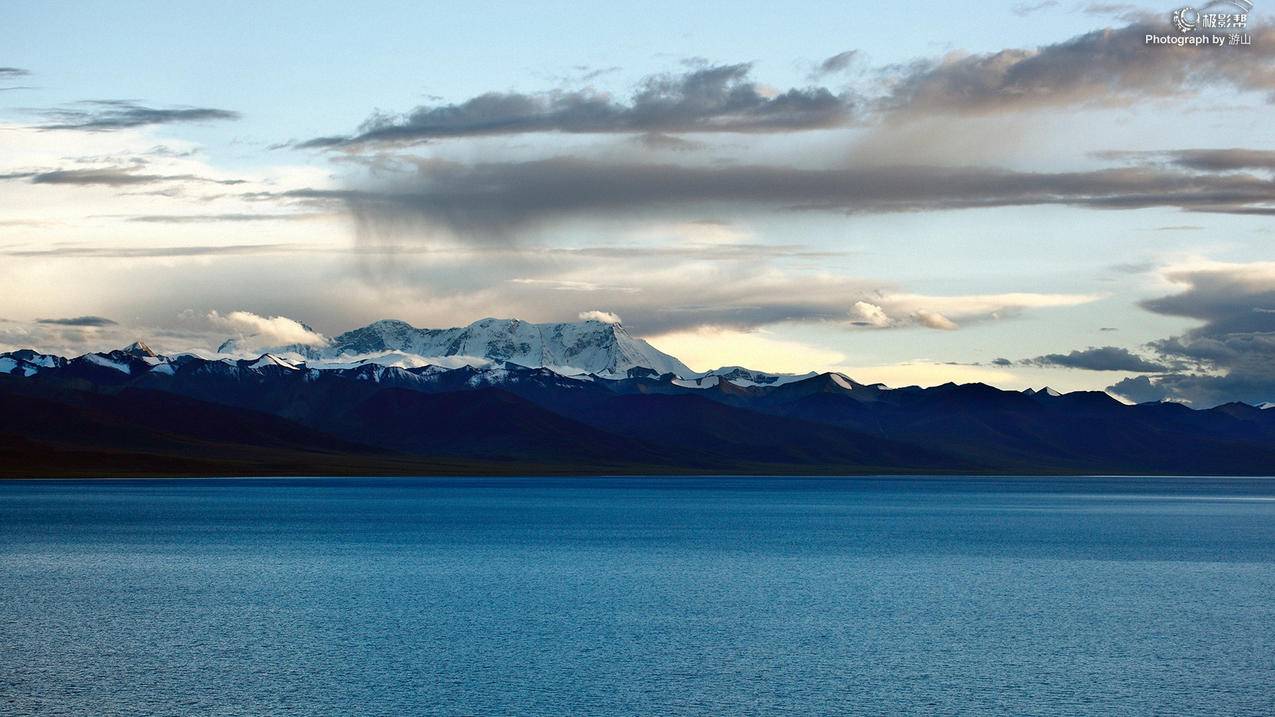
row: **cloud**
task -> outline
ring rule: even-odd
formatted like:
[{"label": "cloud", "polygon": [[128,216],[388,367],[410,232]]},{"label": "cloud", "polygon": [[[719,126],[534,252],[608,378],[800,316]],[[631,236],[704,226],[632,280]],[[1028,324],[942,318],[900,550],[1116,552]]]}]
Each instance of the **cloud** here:
[{"label": "cloud", "polygon": [[635,137],[635,141],[642,147],[649,150],[687,152],[705,149],[708,145],[704,143],[686,139],[673,135],[655,132],[657,133],[644,133]]},{"label": "cloud", "polygon": [[1245,170],[1258,170],[1275,171],[1275,151],[1238,148],[1228,149],[1201,149],[1181,150],[1165,153],[1175,164],[1190,169],[1215,172]]},{"label": "cloud", "polygon": [[[744,331],[780,324],[797,323],[821,325],[830,330],[905,329],[924,326],[918,318],[932,311],[963,327],[1010,319],[1029,310],[1078,305],[1099,298],[1093,295],[1016,293],[939,296],[907,292],[879,280],[847,276],[824,267],[825,262],[793,262],[787,257],[745,252],[698,255],[648,249],[639,243],[616,254],[608,247],[561,249],[478,246],[371,256],[351,275],[374,292],[402,295],[411,306],[424,306],[462,323],[477,315],[506,315],[537,321],[573,320],[585,307],[602,307],[623,317],[627,327],[636,334],[649,337],[706,327]],[[853,309],[858,301],[877,306],[884,315],[878,327],[854,325]]]},{"label": "cloud", "polygon": [[1174,373],[1121,381],[1108,389],[1134,400],[1175,400],[1201,407],[1232,401],[1255,403],[1275,400],[1275,262],[1230,263],[1203,262],[1164,269],[1163,278],[1186,289],[1178,293],[1142,302],[1142,307],[1157,314],[1195,319],[1203,324],[1182,334],[1152,342],[1149,346],[1176,369]]},{"label": "cloud", "polygon": [[245,348],[252,347],[260,349],[297,344],[308,346],[322,346],[328,344],[328,339],[302,323],[284,316],[275,316],[265,317],[246,311],[232,311],[224,316],[215,311],[208,313],[208,319],[213,325],[222,327],[237,334]]},{"label": "cloud", "polygon": [[857,50],[848,50],[829,57],[822,61],[811,75],[811,79],[816,79],[831,74],[839,73],[847,69],[853,64],[860,54]]},{"label": "cloud", "polygon": [[1124,347],[1104,346],[1072,351],[1066,354],[1055,353],[1022,360],[1022,364],[1043,367],[1057,367],[1099,371],[1119,371],[1143,373],[1159,373],[1171,370],[1169,366],[1149,360],[1133,353]]},{"label": "cloud", "polygon": [[1097,300],[1097,295],[1016,293],[981,295],[936,296],[901,293],[878,292],[871,301],[862,300],[855,302],[850,311],[852,326],[881,329],[915,326],[947,331],[957,330],[961,327],[953,318],[965,321],[984,321],[1010,317],[1028,308],[1062,307],[1077,305]]},{"label": "cloud", "polygon": [[290,191],[272,198],[344,205],[361,231],[373,235],[401,234],[479,240],[507,240],[520,228],[571,217],[717,205],[775,210],[818,210],[851,213],[873,213],[1038,205],[1064,205],[1106,209],[1173,207],[1194,211],[1237,213],[1268,208],[1275,199],[1275,181],[1243,173],[1208,173],[1140,166],[1073,172],[1025,172],[993,168],[913,166],[852,166],[825,170],[766,165],[705,166],[690,164],[606,161],[565,156],[528,161],[467,164],[441,160],[418,160],[414,170],[356,189]]},{"label": "cloud", "polygon": [[104,317],[88,315],[70,318],[42,319],[37,319],[37,324],[62,326],[83,327],[94,327],[117,326],[117,322]]},{"label": "cloud", "polygon": [[1080,9],[1086,14],[1095,15],[1113,16],[1123,18],[1129,18],[1138,12],[1139,8],[1135,5],[1122,3],[1090,3]]},{"label": "cloud", "polygon": [[[402,114],[373,113],[353,134],[319,137],[294,145],[303,148],[358,148],[365,145],[407,145],[449,138],[499,136],[535,133],[673,135],[691,133],[754,133],[795,132],[946,114],[984,114],[1065,106],[1123,106],[1147,100],[1177,97],[1219,82],[1239,91],[1261,92],[1275,98],[1275,75],[1269,66],[1275,58],[1275,24],[1253,22],[1248,30],[1254,42],[1244,49],[1146,46],[1144,35],[1166,33],[1169,24],[1124,14],[1130,24],[1090,32],[1062,42],[1029,49],[1014,48],[988,53],[957,53],[878,69],[878,78],[859,92],[834,93],[822,85],[776,91],[751,79],[751,63],[698,66],[680,74],[656,74],[642,79],[626,102],[590,87],[534,93],[488,92],[457,103],[422,105]],[[812,71],[811,80],[846,69],[857,59],[857,51],[849,50],[825,59]],[[1017,4],[1013,11],[1023,16],[1058,5],[1057,0]]]},{"label": "cloud", "polygon": [[243,184],[245,180],[231,179],[216,179],[189,174],[167,175],[140,173],[141,164],[133,166],[81,169],[66,169],[0,174],[0,180],[28,180],[33,184],[60,185],[92,185],[118,187],[124,187],[169,182],[191,181],[225,185]]},{"label": "cloud", "polygon": [[1141,101],[1182,96],[1207,86],[1222,86],[1241,92],[1259,92],[1275,98],[1275,75],[1270,68],[1275,56],[1275,24],[1250,22],[1253,52],[1233,52],[1234,48],[1149,46],[1143,41],[1147,34],[1164,34],[1170,29],[1167,22],[1144,20],[1121,27],[1096,30],[1059,43],[1028,49],[1008,49],[982,54],[952,53],[938,60],[926,60],[889,68],[883,73],[892,86],[877,110],[897,115],[925,117],[935,114],[985,114],[1063,106],[1126,106]]},{"label": "cloud", "polygon": [[621,318],[615,313],[596,310],[579,312],[578,317],[580,321],[595,321],[608,324],[621,324]]},{"label": "cloud", "polygon": [[256,213],[224,213],[220,214],[153,215],[143,215],[127,217],[128,222],[160,224],[192,224],[228,222],[233,223],[271,221],[290,221],[314,218],[321,215],[313,213],[273,214]]},{"label": "cloud", "polygon": [[923,309],[915,312],[914,315],[918,324],[929,328],[941,330],[955,330],[959,328],[957,324],[940,313]]},{"label": "cloud", "polygon": [[39,128],[47,130],[107,131],[163,124],[188,123],[240,119],[240,113],[214,108],[188,107],[157,108],[144,106],[129,100],[92,100],[78,103],[73,107],[40,110],[48,121]]},{"label": "cloud", "polygon": [[1095,155],[1101,158],[1122,161],[1130,161],[1168,164],[1192,170],[1207,172],[1226,172],[1246,170],[1275,171],[1275,151],[1243,148],[1222,148],[1220,149],[1184,149],[1161,151],[1114,151],[1100,152]]},{"label": "cloud", "polygon": [[884,311],[881,306],[865,301],[856,301],[851,309],[852,322],[856,325],[884,328],[890,326],[892,322],[891,318]]},{"label": "cloud", "polygon": [[749,133],[806,130],[846,125],[854,116],[851,100],[821,87],[797,88],[774,92],[750,79],[751,63],[698,67],[682,74],[651,75],[642,80],[628,102],[618,102],[605,93],[584,89],[527,94],[512,92],[489,92],[455,104],[420,106],[403,115],[373,114],[354,135],[322,137],[300,143],[300,147],[339,147],[372,144],[409,144],[447,138],[491,136],[549,132],[576,133],[691,133],[710,132]]},{"label": "cloud", "polygon": [[[0,83],[8,83],[30,75],[31,73],[27,70],[15,67],[0,67]],[[12,85],[10,86],[0,86],[0,92],[4,91],[27,90],[36,88],[24,85]]]},{"label": "cloud", "polygon": [[1052,8],[1059,6],[1058,0],[1041,0],[1043,1],[1032,3],[1018,3],[1011,7],[1011,11],[1016,15],[1020,17],[1024,17]]},{"label": "cloud", "polygon": [[227,244],[223,245],[138,247],[120,246],[62,246],[49,249],[0,249],[1,256],[41,258],[162,258],[289,253],[299,250],[296,245],[275,243],[271,244]]}]

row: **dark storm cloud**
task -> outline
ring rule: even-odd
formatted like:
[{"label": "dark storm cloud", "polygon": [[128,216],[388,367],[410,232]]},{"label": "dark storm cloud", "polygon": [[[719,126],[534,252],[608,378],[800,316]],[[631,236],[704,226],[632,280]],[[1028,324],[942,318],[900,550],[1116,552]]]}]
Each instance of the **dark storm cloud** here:
[{"label": "dark storm cloud", "polygon": [[1214,267],[1174,271],[1167,274],[1168,280],[1188,286],[1186,290],[1179,293],[1142,302],[1143,307],[1157,314],[1196,319],[1206,322],[1204,326],[1191,332],[1189,336],[1214,338],[1236,333],[1275,332],[1275,268],[1268,264],[1225,264]]},{"label": "dark storm cloud", "polygon": [[70,318],[37,319],[38,324],[63,326],[84,327],[102,327],[118,325],[117,322],[108,318],[97,316],[82,316]]},{"label": "dark storm cloud", "polygon": [[1083,172],[1039,173],[986,168],[916,167],[853,167],[838,169],[808,169],[763,165],[698,166],[669,164],[604,162],[574,157],[558,157],[540,160],[469,165],[437,160],[419,161],[415,170],[366,189],[300,190],[272,195],[254,194],[249,197],[344,204],[362,228],[380,231],[402,230],[409,234],[425,229],[470,239],[500,239],[522,226],[574,216],[641,211],[718,203],[765,209],[823,210],[852,213],[914,211],[1051,204],[1113,209],[1175,207],[1195,211],[1231,212],[1275,202],[1275,181],[1246,174],[1215,174],[1147,167],[1132,167]]},{"label": "dark storm cloud", "polygon": [[1103,347],[1092,347],[1082,350],[1074,350],[1066,354],[1054,353],[1023,360],[1022,364],[1040,367],[1056,367],[1100,371],[1120,371],[1146,373],[1159,373],[1171,370],[1165,364],[1154,362],[1135,354],[1124,348],[1109,346]]},{"label": "dark storm cloud", "polygon": [[1097,30],[1063,42],[1034,49],[1007,49],[992,53],[952,56],[888,68],[884,76],[895,84],[880,106],[887,112],[920,116],[936,113],[989,114],[1058,106],[1123,106],[1147,99],[1177,97],[1207,85],[1220,85],[1234,90],[1263,92],[1269,100],[1275,99],[1275,26],[1268,23],[1251,26],[1252,47],[1201,48],[1146,45],[1145,34],[1165,34],[1169,29],[1168,21],[1146,20],[1118,28]]},{"label": "dark storm cloud", "polygon": [[1143,307],[1157,314],[1196,319],[1203,324],[1181,335],[1152,342],[1149,346],[1167,362],[1190,365],[1191,369],[1154,377],[1122,381],[1108,389],[1134,400],[1179,400],[1201,407],[1232,401],[1255,403],[1275,400],[1275,264],[1228,264],[1169,272],[1166,277],[1189,288],[1179,293],[1143,302]]},{"label": "dark storm cloud", "polygon": [[502,135],[542,132],[585,133],[687,133],[710,132],[752,133],[804,130],[846,125],[854,116],[850,100],[821,87],[795,88],[776,94],[768,92],[749,78],[750,63],[697,68],[681,75],[655,75],[644,79],[628,102],[617,102],[608,95],[587,89],[548,92],[536,94],[490,92],[456,104],[420,106],[402,116],[376,115],[368,119],[354,135],[317,138],[301,143],[299,147],[332,147],[374,143],[405,144],[445,138]]},{"label": "dark storm cloud", "polygon": [[187,174],[177,175],[146,174],[140,171],[138,166],[126,167],[40,171],[0,174],[0,180],[28,180],[33,184],[68,185],[131,186],[177,181],[205,182],[226,185],[242,184],[246,180],[221,180]]},{"label": "dark storm cloud", "polygon": [[39,128],[49,130],[69,130],[106,131],[162,124],[186,123],[240,119],[240,113],[221,109],[196,107],[157,108],[144,106],[128,100],[92,100],[78,103],[72,107],[41,110],[48,122]]}]

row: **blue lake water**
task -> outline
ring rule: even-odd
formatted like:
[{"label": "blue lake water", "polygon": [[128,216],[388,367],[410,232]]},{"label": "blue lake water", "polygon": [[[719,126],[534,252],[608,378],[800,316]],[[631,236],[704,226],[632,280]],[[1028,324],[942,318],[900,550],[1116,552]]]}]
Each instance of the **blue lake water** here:
[{"label": "blue lake water", "polygon": [[0,482],[0,715],[801,714],[1275,714],[1275,479],[1141,478],[529,479],[347,479]]}]

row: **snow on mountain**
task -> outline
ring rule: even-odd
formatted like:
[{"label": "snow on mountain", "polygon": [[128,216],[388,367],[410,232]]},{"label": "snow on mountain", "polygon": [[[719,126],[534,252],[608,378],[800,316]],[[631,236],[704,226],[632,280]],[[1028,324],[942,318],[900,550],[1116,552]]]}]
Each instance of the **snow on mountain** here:
[{"label": "snow on mountain", "polygon": [[844,389],[853,391],[856,387],[855,382],[851,379],[843,374],[834,372],[829,374],[830,379],[838,386]]},{"label": "snow on mountain", "polygon": [[248,365],[248,368],[257,369],[274,366],[293,371],[299,370],[299,366],[289,362],[279,357],[267,353]]},{"label": "snow on mountain", "polygon": [[0,354],[0,374],[6,374],[29,378],[44,369],[63,367],[68,361],[62,357],[42,354],[29,349],[22,349],[15,351]]},{"label": "snow on mountain", "polygon": [[39,368],[56,368],[65,365],[67,360],[59,356],[42,354],[30,349],[23,349],[3,354],[7,357],[33,366]]},{"label": "snow on mountain", "polygon": [[625,375],[630,368],[645,367],[660,373],[673,373],[679,376],[698,376],[677,359],[656,349],[644,340],[632,337],[622,325],[595,320],[572,323],[535,324],[514,319],[487,318],[464,327],[445,329],[419,329],[403,321],[385,320],[336,336],[327,347],[296,352],[305,358],[327,360],[395,352],[423,357],[472,357],[495,361],[505,361],[528,367],[546,367],[562,374],[590,373],[613,376]]},{"label": "snow on mountain", "polygon": [[810,378],[819,374],[813,371],[803,374],[789,374],[771,373],[749,369],[739,366],[726,366],[705,373],[701,380],[715,377],[741,387],[766,386],[777,386]]},{"label": "snow on mountain", "polygon": [[82,358],[88,362],[99,366],[112,369],[125,374],[132,374],[131,367],[126,363],[112,359],[105,355],[94,353],[85,354]]},{"label": "snow on mountain", "polygon": [[337,358],[326,358],[320,357],[307,361],[307,366],[312,369],[325,370],[349,369],[369,365],[407,369],[431,366],[450,369],[468,366],[479,368],[490,366],[493,362],[485,358],[459,355],[455,356],[421,356],[400,351],[387,351],[366,355],[344,355]]}]

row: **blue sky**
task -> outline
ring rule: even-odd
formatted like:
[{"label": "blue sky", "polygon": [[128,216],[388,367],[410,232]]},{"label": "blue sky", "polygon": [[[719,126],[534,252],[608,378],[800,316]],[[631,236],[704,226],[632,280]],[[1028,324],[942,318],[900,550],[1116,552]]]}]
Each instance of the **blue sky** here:
[{"label": "blue sky", "polygon": [[[0,280],[7,285],[0,343],[74,352],[141,335],[172,351],[213,346],[230,311],[297,319],[328,336],[386,316],[431,326],[463,324],[487,315],[566,321],[587,310],[614,311],[631,328],[700,369],[734,363],[774,370],[841,368],[861,379],[899,383],[983,380],[1009,387],[1105,388],[1122,382],[1128,398],[1275,400],[1262,373],[1269,294],[1273,151],[1271,31],[1261,2],[1251,16],[1252,47],[1146,48],[1142,32],[1171,33],[1167,7],[1066,3],[914,3],[904,8],[858,3],[439,4],[401,3],[118,3],[107,5],[49,2],[12,5],[0,32],[0,152]],[[113,323],[78,326],[46,321],[89,316]],[[1200,303],[1155,302],[1182,294]]]}]

